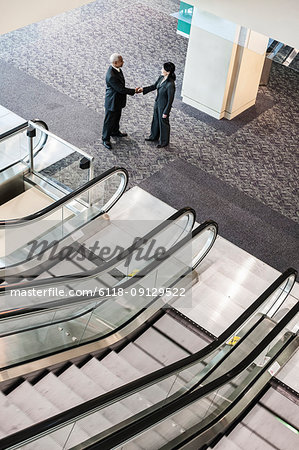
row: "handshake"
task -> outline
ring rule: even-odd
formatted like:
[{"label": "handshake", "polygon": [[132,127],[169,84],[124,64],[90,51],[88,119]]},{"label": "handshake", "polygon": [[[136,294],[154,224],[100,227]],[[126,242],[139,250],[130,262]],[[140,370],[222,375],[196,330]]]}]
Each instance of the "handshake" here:
[{"label": "handshake", "polygon": [[141,87],[136,87],[135,89],[135,93],[142,93],[143,92],[143,88]]}]

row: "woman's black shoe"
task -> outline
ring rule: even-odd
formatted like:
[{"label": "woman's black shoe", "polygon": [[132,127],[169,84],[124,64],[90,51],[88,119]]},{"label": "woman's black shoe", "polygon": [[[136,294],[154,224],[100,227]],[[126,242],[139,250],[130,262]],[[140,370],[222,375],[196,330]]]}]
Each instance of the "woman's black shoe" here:
[{"label": "woman's black shoe", "polygon": [[144,141],[149,141],[152,142],[156,140],[149,137],[144,139],[146,140]]}]

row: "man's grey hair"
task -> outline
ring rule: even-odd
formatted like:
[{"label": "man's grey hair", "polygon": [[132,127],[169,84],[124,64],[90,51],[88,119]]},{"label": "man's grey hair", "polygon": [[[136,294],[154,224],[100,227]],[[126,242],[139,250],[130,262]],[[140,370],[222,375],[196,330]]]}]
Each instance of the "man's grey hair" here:
[{"label": "man's grey hair", "polygon": [[112,64],[116,62],[118,62],[118,60],[123,56],[117,53],[113,53],[110,57],[109,62],[110,60],[111,65]]}]

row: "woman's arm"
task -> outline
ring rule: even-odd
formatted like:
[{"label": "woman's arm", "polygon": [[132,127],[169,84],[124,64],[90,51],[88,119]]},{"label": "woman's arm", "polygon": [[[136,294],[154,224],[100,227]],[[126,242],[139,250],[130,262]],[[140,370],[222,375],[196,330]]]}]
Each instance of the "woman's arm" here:
[{"label": "woman's arm", "polygon": [[155,90],[156,88],[157,90],[157,86],[161,78],[161,75],[158,79],[153,85],[141,88],[144,90],[142,90],[143,94],[144,95],[150,92]]},{"label": "woman's arm", "polygon": [[168,82],[167,90],[167,94],[168,100],[163,112],[163,116],[168,116],[170,112],[173,103],[175,92],[175,84],[172,82]]}]

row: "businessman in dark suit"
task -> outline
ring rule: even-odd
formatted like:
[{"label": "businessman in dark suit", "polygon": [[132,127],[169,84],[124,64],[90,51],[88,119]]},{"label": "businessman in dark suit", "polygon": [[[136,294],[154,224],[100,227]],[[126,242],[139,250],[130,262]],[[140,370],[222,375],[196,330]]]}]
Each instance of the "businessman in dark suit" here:
[{"label": "businessman in dark suit", "polygon": [[121,55],[115,53],[111,55],[110,60],[111,65],[108,69],[106,76],[105,114],[102,136],[103,145],[108,149],[112,149],[110,138],[111,136],[122,137],[128,136],[126,133],[122,133],[119,129],[119,124],[122,110],[126,105],[126,95],[133,95],[139,91],[139,88],[133,89],[127,88],[125,85],[125,80],[121,68],[124,62]]}]

